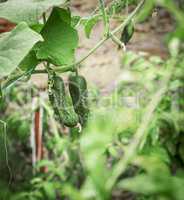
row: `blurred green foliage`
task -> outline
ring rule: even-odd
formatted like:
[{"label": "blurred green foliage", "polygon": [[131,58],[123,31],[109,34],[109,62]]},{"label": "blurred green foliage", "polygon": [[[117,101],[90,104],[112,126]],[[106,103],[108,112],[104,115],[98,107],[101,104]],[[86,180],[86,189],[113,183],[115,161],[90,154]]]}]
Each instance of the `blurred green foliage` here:
[{"label": "blurred green foliage", "polygon": [[[169,35],[168,46],[169,56],[164,60],[157,56],[147,56],[129,51],[123,54],[121,62],[122,73],[114,91],[105,98],[101,95],[98,88],[91,86],[90,103],[91,116],[85,129],[81,133],[75,128],[69,129],[67,133],[57,123],[52,121],[52,113],[47,102],[43,103],[45,111],[44,128],[44,144],[47,151],[47,157],[36,164],[33,175],[31,163],[31,154],[29,144],[29,136],[31,125],[31,116],[30,105],[32,97],[37,95],[37,93],[27,99],[25,93],[25,86],[13,86],[7,94],[9,97],[8,101],[1,99],[0,106],[1,125],[0,138],[0,172],[1,176],[0,185],[0,199],[5,197],[9,200],[44,200],[68,199],[75,200],[100,200],[117,199],[146,200],[183,200],[184,194],[184,112],[184,56],[183,48],[184,32],[184,17],[183,10],[178,7],[175,1],[167,0],[146,1],[136,20],[141,23],[149,18],[155,7],[162,7],[168,11],[175,21],[175,31]],[[154,95],[161,89],[163,81],[172,71],[171,78],[166,86],[166,91],[161,97],[153,112],[147,113],[147,106],[151,105]],[[124,1],[114,1],[111,12],[119,11],[126,6]],[[140,127],[147,123],[146,114],[152,119],[145,128],[143,137],[136,137]],[[9,151],[8,156],[11,174],[8,170],[7,163],[6,144]],[[46,166],[48,171],[41,173],[40,169]],[[138,1],[127,1],[128,4],[134,4]],[[7,123],[6,131],[3,125],[3,120]],[[8,183],[12,174],[11,184]],[[126,160],[128,154],[131,157]]]}]

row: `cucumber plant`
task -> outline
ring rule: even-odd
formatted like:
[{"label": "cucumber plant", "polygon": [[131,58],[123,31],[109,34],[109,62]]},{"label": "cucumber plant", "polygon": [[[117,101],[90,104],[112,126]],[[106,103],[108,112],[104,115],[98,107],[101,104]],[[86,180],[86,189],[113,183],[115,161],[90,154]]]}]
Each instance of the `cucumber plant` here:
[{"label": "cucumber plant", "polygon": [[[104,2],[100,1],[99,17],[103,18],[105,29],[105,38],[100,41],[90,52],[79,61],[75,62],[75,51],[78,45],[78,34],[73,21],[77,18],[72,16],[70,10],[66,8],[68,5],[67,1],[60,1],[56,0],[51,2],[47,0],[41,2],[39,1],[24,1],[22,6],[15,1],[8,1],[0,4],[0,17],[4,18],[17,25],[11,32],[4,33],[0,39],[1,45],[0,50],[2,55],[0,61],[1,66],[0,70],[1,78],[2,78],[1,85],[2,90],[5,91],[8,87],[13,85],[16,81],[25,77],[29,77],[36,73],[48,73],[49,82],[49,99],[60,122],[69,127],[77,125],[77,117],[82,126],[86,123],[88,117],[89,109],[87,103],[87,82],[83,76],[70,77],[70,86],[69,84],[70,93],[74,107],[67,107],[70,102],[70,98],[65,92],[65,86],[61,78],[54,73],[62,73],[70,71],[75,71],[79,64],[85,60],[89,56],[107,40],[113,35],[123,29],[128,24],[141,7],[144,1],[140,2],[135,10],[131,15],[130,19],[128,19],[116,29],[110,33],[109,27],[108,13],[105,8]],[[47,63],[44,70],[38,70],[36,69],[39,63]],[[46,12],[49,7],[53,7],[49,16],[47,16]],[[16,14],[21,6],[22,15],[17,16]],[[52,70],[54,75],[49,74],[50,71]],[[79,24],[83,19],[82,18],[78,20]],[[25,11],[30,7],[30,12]],[[43,16],[43,22],[39,19]],[[58,7],[59,5],[63,8]]]},{"label": "cucumber plant", "polygon": [[[171,100],[166,99],[168,92],[179,88],[183,83],[183,77],[175,78],[182,75],[183,56],[182,52],[184,36],[184,15],[173,0],[114,0],[110,3],[100,0],[98,6],[90,16],[86,17],[74,16],[70,9],[69,0],[8,0],[0,3],[0,18],[4,19],[13,24],[11,31],[0,34],[0,95],[1,101],[10,87],[15,86],[16,82],[20,80],[28,81],[31,76],[42,73],[48,75],[48,94],[51,107],[60,125],[68,127],[75,132],[75,128],[79,124],[84,127],[83,132],[79,137],[72,137],[62,134],[46,134],[47,140],[46,145],[50,151],[48,156],[49,160],[44,160],[37,164],[38,168],[47,165],[47,172],[40,175],[38,170],[34,177],[30,182],[30,187],[27,192],[27,184],[24,191],[15,195],[12,193],[4,199],[19,200],[27,198],[32,200],[51,199],[95,199],[102,200],[113,199],[116,193],[127,190],[134,193],[133,198],[140,199],[152,199],[183,200],[183,180],[180,175],[173,176],[170,169],[170,159],[178,159],[177,167],[183,164],[183,139],[182,118],[175,113],[171,113]],[[81,76],[78,68],[82,63],[108,40],[112,39],[120,47],[127,45],[134,33],[134,27],[138,22],[142,22],[152,15],[155,6],[161,6],[168,10],[175,19],[176,28],[168,37],[169,58],[161,63],[155,62],[152,66],[164,67],[164,73],[152,70],[151,65],[146,59],[134,60],[135,55],[131,55],[127,62],[132,66],[133,70],[139,72],[142,79],[138,83],[146,92],[150,92],[149,97],[144,100],[143,109],[138,112],[129,112],[121,108],[105,113],[101,116],[96,110],[91,114],[95,117],[89,121],[88,85],[85,77]],[[79,60],[75,59],[75,52],[79,44],[78,27],[83,26],[88,39],[94,26],[99,20],[103,22],[104,28],[102,39]],[[111,19],[121,18],[116,28],[111,29]],[[65,72],[70,73],[68,80],[69,85],[65,84],[62,76]],[[155,89],[150,83],[150,77],[161,85]],[[47,106],[47,102],[42,102],[48,112],[51,119],[53,114]],[[19,128],[27,131],[27,123]],[[14,126],[18,127],[21,121],[17,120]],[[169,142],[171,133],[175,142]],[[147,72],[151,69],[151,74],[144,75],[143,71]],[[163,134],[167,131],[162,141],[159,134]],[[128,5],[132,5],[132,10],[129,14]],[[164,128],[166,122],[172,129]],[[8,167],[8,158],[4,156]],[[142,60],[148,67],[142,65]],[[120,13],[123,8],[126,12]],[[58,123],[55,127],[57,133]],[[122,34],[119,39],[118,33]],[[43,69],[38,68],[41,64]],[[54,159],[49,158],[50,154]]]}]

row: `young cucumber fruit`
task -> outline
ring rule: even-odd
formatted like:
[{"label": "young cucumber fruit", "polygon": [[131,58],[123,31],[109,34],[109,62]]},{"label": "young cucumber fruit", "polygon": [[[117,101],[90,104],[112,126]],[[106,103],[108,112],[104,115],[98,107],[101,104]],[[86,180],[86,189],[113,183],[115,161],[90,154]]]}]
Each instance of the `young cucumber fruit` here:
[{"label": "young cucumber fruit", "polygon": [[127,24],[122,32],[121,37],[120,41],[121,39],[121,43],[122,42],[126,45],[130,40],[132,37],[134,33],[134,25],[132,21],[130,21],[129,24]]},{"label": "young cucumber fruit", "polygon": [[87,83],[84,77],[82,76],[75,75],[71,75],[70,77],[69,75],[69,88],[70,94],[72,98],[72,100],[74,107],[75,111],[78,115],[79,117],[79,121],[82,126],[83,126],[86,124],[88,117],[89,113],[88,102],[88,98]]},{"label": "young cucumber fruit", "polygon": [[64,125],[69,127],[73,127],[77,125],[79,121],[78,115],[75,112],[70,95],[65,91],[65,86],[62,78],[58,76],[57,76],[54,72],[49,74],[48,83],[48,89],[49,99],[52,106],[54,110],[54,112],[58,120]]}]

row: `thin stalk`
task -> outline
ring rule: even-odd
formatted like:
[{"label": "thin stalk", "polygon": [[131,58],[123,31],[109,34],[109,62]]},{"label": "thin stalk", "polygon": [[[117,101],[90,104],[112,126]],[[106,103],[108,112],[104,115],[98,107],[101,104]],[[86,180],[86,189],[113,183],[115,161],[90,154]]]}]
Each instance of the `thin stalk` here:
[{"label": "thin stalk", "polygon": [[128,15],[129,12],[128,7],[129,3],[128,5],[128,0],[126,0],[126,14]]},{"label": "thin stalk", "polygon": [[[71,69],[71,66],[63,66],[61,67],[57,67],[59,68],[55,67],[55,68],[49,67],[52,69],[56,72],[61,73],[68,72],[66,71],[71,71],[72,67]],[[38,70],[40,69],[36,70],[34,70],[34,71],[30,73],[32,74],[47,74],[47,70],[46,69],[40,70],[42,69]],[[21,74],[20,74],[15,77],[15,79],[18,79],[20,76],[20,78],[27,75],[25,72]],[[4,90],[4,87],[3,88]]]},{"label": "thin stalk", "polygon": [[46,13],[44,11],[42,18],[43,16],[43,22],[45,25],[47,20],[46,17]]},{"label": "thin stalk", "polygon": [[47,73],[47,70],[36,70],[31,73],[33,74],[43,74]]},{"label": "thin stalk", "polygon": [[[10,166],[8,154],[8,148],[7,133],[7,126],[6,122],[5,122],[1,120],[0,119],[0,124],[2,124],[3,128],[2,126],[3,130],[2,129],[3,136],[2,134],[3,138],[2,139],[4,140],[4,144],[5,156],[5,160],[6,164],[9,174],[8,187],[10,187],[10,184],[11,186],[13,176],[11,167]],[[6,200],[7,198],[8,192],[9,191],[5,192],[3,196],[3,200]]]},{"label": "thin stalk", "polygon": [[123,42],[122,43],[120,39],[111,33],[109,34],[111,34],[111,38],[114,43],[115,43],[123,49],[123,51],[126,51],[126,47],[124,43]]},{"label": "thin stalk", "polygon": [[104,38],[98,42],[86,55],[74,64],[72,65],[79,65],[91,55],[100,47],[103,45],[106,40],[108,40],[108,38]]},{"label": "thin stalk", "polygon": [[100,7],[102,14],[104,24],[105,30],[105,35],[106,37],[109,33],[109,19],[105,9],[105,5],[104,0],[99,0]]},{"label": "thin stalk", "polygon": [[[47,62],[47,66],[44,66],[48,69],[49,68],[56,72],[57,73],[64,73],[69,71],[73,71],[73,67],[71,66],[63,66],[61,67],[57,66],[59,67],[55,66],[57,67],[52,67],[48,66],[48,64]],[[31,74],[39,74],[46,73],[49,71],[47,70],[36,70]]]},{"label": "thin stalk", "polygon": [[[46,63],[43,63],[46,70],[45,69],[46,73],[49,73],[50,64],[47,60]],[[46,12],[44,12],[43,15],[43,23],[46,24],[47,20],[46,16]]]},{"label": "thin stalk", "polygon": [[70,65],[68,66],[55,67],[51,67],[51,69],[58,73],[64,73],[70,71],[75,71],[77,70],[73,67],[76,65]]}]

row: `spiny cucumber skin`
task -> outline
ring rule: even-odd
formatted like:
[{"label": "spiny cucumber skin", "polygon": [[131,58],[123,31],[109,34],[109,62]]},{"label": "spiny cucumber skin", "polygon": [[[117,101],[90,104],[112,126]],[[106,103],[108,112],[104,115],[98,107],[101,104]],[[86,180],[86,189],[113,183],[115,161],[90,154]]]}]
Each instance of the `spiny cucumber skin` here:
[{"label": "spiny cucumber skin", "polygon": [[72,74],[69,78],[69,89],[72,99],[72,100],[74,107],[75,111],[78,115],[79,117],[79,121],[83,127],[85,125],[88,119],[89,112],[88,103],[87,83],[84,77],[82,76],[73,76]]},{"label": "spiny cucumber skin", "polygon": [[76,126],[79,120],[77,115],[74,110],[72,103],[71,97],[66,94],[65,87],[64,83],[61,77],[55,75],[55,74],[50,76],[49,75],[48,87],[49,99],[54,110],[54,112],[59,121],[66,126],[71,127],[72,127]]}]

